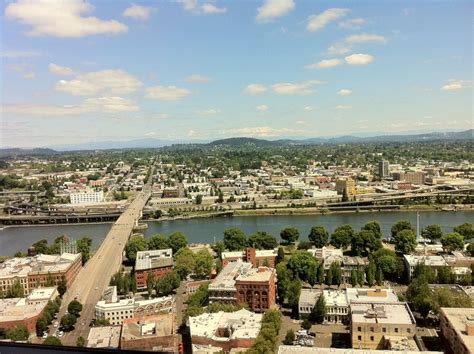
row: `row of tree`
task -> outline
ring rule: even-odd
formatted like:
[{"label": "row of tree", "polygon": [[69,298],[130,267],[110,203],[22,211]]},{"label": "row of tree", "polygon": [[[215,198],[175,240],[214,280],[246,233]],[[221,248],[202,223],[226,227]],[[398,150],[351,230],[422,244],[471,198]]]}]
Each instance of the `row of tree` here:
[{"label": "row of tree", "polygon": [[136,259],[136,255],[138,251],[154,250],[171,248],[174,254],[182,248],[186,247],[188,243],[187,237],[183,233],[179,232],[174,232],[167,237],[161,234],[156,234],[146,239],[140,235],[133,236],[127,243],[125,247],[126,256],[129,261],[134,263]]},{"label": "row of tree", "polygon": [[[51,245],[48,245],[48,241],[45,239],[40,240],[32,244],[37,254],[60,254],[61,250],[61,243],[69,241],[67,236],[63,235],[56,238]],[[92,239],[89,237],[82,237],[76,241],[77,252],[81,253],[82,257],[82,263],[83,265],[87,262],[91,255],[91,251]]]}]

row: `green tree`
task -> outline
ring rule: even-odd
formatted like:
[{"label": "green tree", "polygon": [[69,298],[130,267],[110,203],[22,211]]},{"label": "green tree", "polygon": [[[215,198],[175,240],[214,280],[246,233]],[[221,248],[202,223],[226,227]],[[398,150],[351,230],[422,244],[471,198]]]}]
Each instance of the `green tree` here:
[{"label": "green tree", "polygon": [[[159,234],[154,234],[146,240],[145,247],[145,249],[138,249],[141,251],[148,249],[149,250],[153,250],[166,249],[170,247],[170,245],[168,240],[165,235]],[[139,242],[140,248],[143,247],[143,243]]]},{"label": "green tree", "polygon": [[395,237],[395,250],[403,254],[411,254],[415,249],[417,244],[416,237],[416,236],[413,230],[405,228],[398,232]]},{"label": "green tree", "polygon": [[319,263],[319,265],[317,267],[317,277],[316,275],[317,283],[319,284],[323,284],[325,280],[324,267],[323,263]]},{"label": "green tree", "polygon": [[276,248],[278,245],[278,243],[275,237],[274,237],[268,233],[263,231],[257,231],[249,237],[249,246],[254,248],[259,249],[267,250]]},{"label": "green tree", "polygon": [[77,338],[76,342],[76,346],[79,347],[85,347],[86,342],[84,338],[84,337],[81,336]]},{"label": "green tree", "polygon": [[293,244],[297,241],[299,237],[299,230],[293,227],[287,227],[280,232],[280,236],[285,242],[289,244]]},{"label": "green tree", "polygon": [[169,237],[168,243],[169,245],[172,249],[174,254],[177,252],[181,249],[187,246],[188,242],[187,238],[186,237],[183,233],[179,232],[173,232]]},{"label": "green tree", "polygon": [[57,289],[61,299],[67,290],[67,282],[64,276],[63,276],[58,284]]},{"label": "green tree", "polygon": [[37,336],[42,336],[45,331],[47,331],[48,327],[48,324],[44,316],[43,316],[39,318],[36,323],[36,332]]},{"label": "green tree", "polygon": [[61,340],[58,338],[53,336],[49,336],[43,341],[43,345],[60,346],[62,346]]},{"label": "green tree", "polygon": [[321,248],[327,245],[329,240],[329,236],[327,231],[326,231],[324,227],[320,226],[313,226],[310,231],[308,238],[313,244],[316,248]]},{"label": "green tree", "polygon": [[454,228],[453,231],[460,234],[465,238],[463,239],[469,240],[474,238],[474,224],[472,223],[466,222]]},{"label": "green tree", "polygon": [[443,235],[442,229],[441,229],[440,225],[434,224],[426,226],[423,230],[422,229],[421,235],[424,239],[428,239],[434,242],[440,239]]},{"label": "green tree", "polygon": [[43,239],[34,243],[33,243],[32,247],[34,247],[37,254],[48,254],[49,250],[48,245],[48,241],[45,239]]},{"label": "green tree", "polygon": [[351,276],[350,280],[351,284],[352,287],[356,287],[358,283],[357,271],[354,269],[352,269],[351,272]]},{"label": "green tree", "polygon": [[89,237],[83,237],[76,242],[77,250],[81,254],[82,260],[82,264],[84,265],[90,258],[91,249],[92,243],[92,239]]},{"label": "green tree", "polygon": [[381,228],[379,222],[375,221],[371,221],[367,223],[362,227],[362,230],[372,231],[377,239],[382,239],[382,235]]},{"label": "green tree", "polygon": [[373,258],[378,268],[380,268],[383,273],[384,277],[388,277],[390,278],[395,277],[398,271],[398,260],[395,252],[385,248],[382,248],[373,253]]},{"label": "green tree", "polygon": [[330,268],[332,275],[332,285],[336,285],[339,286],[342,282],[342,275],[341,264],[340,266],[339,262],[333,262],[330,267]]},{"label": "green tree", "polygon": [[200,194],[196,196],[195,200],[197,205],[198,205],[202,204],[203,196]]},{"label": "green tree", "polygon": [[83,307],[81,303],[80,302],[76,300],[72,300],[68,305],[68,312],[73,315],[77,317],[79,317],[80,313],[81,312]]},{"label": "green tree", "polygon": [[27,327],[23,325],[20,325],[7,330],[6,332],[6,336],[7,338],[12,340],[13,341],[24,341],[28,340],[29,334]]},{"label": "green tree", "polygon": [[326,306],[325,299],[323,294],[321,294],[318,299],[312,310],[311,316],[314,321],[319,324],[323,323],[326,315]]},{"label": "green tree", "polygon": [[278,297],[279,303],[283,304],[288,295],[288,293],[289,285],[293,276],[292,275],[289,269],[288,270],[287,262],[282,261],[277,264],[276,268],[277,278],[278,280],[277,285]]},{"label": "green tree", "polygon": [[167,274],[163,277],[159,278],[156,282],[156,293],[161,295],[166,296],[170,294],[176,289],[179,287],[181,281],[180,277],[176,271]]},{"label": "green tree", "polygon": [[368,266],[366,268],[366,280],[369,286],[371,287],[374,285],[375,281],[376,266],[375,263],[371,262],[370,262]]},{"label": "green tree", "polygon": [[148,295],[148,297],[151,297],[155,286],[155,278],[153,273],[151,272],[147,274],[146,282],[146,286]]},{"label": "green tree", "polygon": [[147,242],[142,236],[138,235],[130,238],[125,247],[125,251],[126,255],[127,258],[130,262],[135,263],[137,252],[147,250]]},{"label": "green tree", "polygon": [[333,283],[333,275],[332,270],[333,269],[329,268],[326,273],[325,280],[325,284],[329,286],[331,286]]},{"label": "green tree", "polygon": [[450,284],[454,283],[455,277],[453,273],[452,272],[451,267],[445,266],[437,269],[437,273],[438,283],[441,284]]},{"label": "green tree", "polygon": [[303,329],[307,330],[308,332],[310,331],[312,326],[311,322],[307,319],[304,319],[301,325]]},{"label": "green tree", "polygon": [[307,281],[312,269],[313,269],[317,266],[317,262],[315,258],[307,251],[297,250],[289,260],[288,263],[288,268],[292,271],[294,275],[298,277],[302,280]]},{"label": "green tree", "polygon": [[293,330],[291,329],[289,329],[286,334],[285,339],[284,338],[283,344],[288,345],[293,345],[295,340],[295,334]]},{"label": "green tree", "polygon": [[464,246],[464,237],[460,234],[456,232],[452,232],[454,233],[449,233],[445,235],[441,238],[441,243],[443,247],[443,249],[447,252],[452,252],[458,250],[462,250]]},{"label": "green tree", "polygon": [[242,250],[246,248],[248,244],[248,241],[246,236],[244,232],[238,228],[229,228],[224,231],[224,243],[226,248],[230,251],[237,251]]},{"label": "green tree", "polygon": [[51,274],[49,272],[48,274],[45,285],[48,287],[51,287],[55,285],[55,281]]},{"label": "green tree", "polygon": [[189,248],[185,247],[180,249],[175,255],[176,262],[175,263],[175,269],[183,281],[190,274],[194,271],[195,267],[195,256],[193,252]]},{"label": "green tree", "polygon": [[415,230],[412,224],[407,220],[401,220],[392,225],[391,230],[391,236],[394,238],[396,238],[397,234],[402,231],[405,230],[409,230],[415,233]]},{"label": "green tree", "polygon": [[66,331],[72,330],[77,321],[77,317],[70,313],[63,316],[60,321],[61,326],[63,326],[64,327]]},{"label": "green tree", "polygon": [[300,280],[298,279],[293,279],[289,284],[287,294],[288,304],[289,306],[292,310],[294,316],[296,316],[298,312],[298,306],[302,285]]},{"label": "green tree", "polygon": [[378,286],[381,286],[383,281],[383,272],[380,267],[377,267],[376,270],[375,277],[375,281]]},{"label": "green tree", "polygon": [[383,247],[380,239],[370,230],[361,230],[360,232],[356,233],[353,237],[351,241],[351,251],[359,256],[366,256],[371,253]]},{"label": "green tree", "polygon": [[11,298],[24,297],[24,289],[19,280],[17,279],[7,290],[6,294],[5,295],[6,298]]},{"label": "green tree", "polygon": [[207,249],[203,249],[196,253],[195,258],[195,268],[194,272],[198,278],[202,279],[208,277],[213,269],[214,261],[212,256]]},{"label": "green tree", "polygon": [[278,249],[276,263],[277,261],[277,264],[285,260],[285,253],[283,247],[279,247]]},{"label": "green tree", "polygon": [[133,294],[135,294],[137,291],[137,281],[136,276],[134,272],[132,272],[131,275],[131,289],[130,289]]},{"label": "green tree", "polygon": [[224,201],[224,196],[222,192],[222,191],[219,190],[218,193],[218,199],[215,201],[218,203],[223,203]]},{"label": "green tree", "polygon": [[470,256],[473,257],[474,257],[474,242],[471,242],[467,247],[467,251]]},{"label": "green tree", "polygon": [[330,244],[337,248],[346,249],[347,249],[351,242],[354,232],[353,228],[350,225],[346,224],[338,227],[335,230],[332,234]]}]

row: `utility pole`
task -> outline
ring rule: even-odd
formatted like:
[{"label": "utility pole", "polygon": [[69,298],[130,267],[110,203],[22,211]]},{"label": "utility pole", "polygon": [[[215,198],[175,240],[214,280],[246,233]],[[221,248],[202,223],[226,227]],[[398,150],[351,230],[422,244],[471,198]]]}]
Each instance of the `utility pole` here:
[{"label": "utility pole", "polygon": [[420,237],[420,232],[419,225],[420,227],[419,223],[420,215],[418,210],[417,212],[417,217],[416,232],[416,237],[419,241]]}]

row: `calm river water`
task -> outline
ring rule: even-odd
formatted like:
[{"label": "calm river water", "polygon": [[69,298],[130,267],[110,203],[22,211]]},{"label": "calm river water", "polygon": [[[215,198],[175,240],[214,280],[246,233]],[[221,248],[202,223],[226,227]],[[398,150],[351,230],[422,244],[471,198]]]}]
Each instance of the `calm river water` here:
[{"label": "calm river water", "polygon": [[[144,235],[149,236],[156,233],[170,234],[175,231],[180,231],[187,235],[189,242],[213,242],[214,236],[216,240],[222,239],[224,230],[231,227],[239,227],[247,233],[252,233],[256,231],[267,231],[278,238],[280,230],[289,226],[298,228],[300,232],[300,239],[306,239],[311,227],[315,225],[321,225],[331,232],[340,224],[350,224],[354,229],[358,229],[369,221],[376,220],[380,222],[384,236],[389,236],[391,225],[400,219],[407,219],[416,225],[416,212],[380,212],[378,213],[344,213],[324,215],[298,215],[233,217],[168,221],[158,222],[149,222],[149,227]],[[93,247],[96,248],[104,238],[112,225],[108,223],[102,224],[62,225],[16,227],[8,227],[0,230],[0,255],[12,255],[19,250],[25,252],[30,245],[41,239],[46,239],[51,242],[54,238],[65,234],[77,239],[83,236],[90,236],[93,240]],[[474,222],[474,211],[443,212],[425,211],[420,213],[420,228],[430,224],[440,224],[444,232],[451,232],[452,228],[464,222]]]}]

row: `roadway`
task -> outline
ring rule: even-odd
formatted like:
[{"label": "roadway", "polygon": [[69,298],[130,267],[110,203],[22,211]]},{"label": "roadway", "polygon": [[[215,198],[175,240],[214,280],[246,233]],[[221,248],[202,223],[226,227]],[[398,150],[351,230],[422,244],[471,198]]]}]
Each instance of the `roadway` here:
[{"label": "roadway", "polygon": [[91,320],[95,317],[95,306],[108,285],[113,274],[117,272],[121,267],[123,250],[131,234],[136,221],[141,218],[141,213],[146,203],[151,195],[150,181],[144,186],[143,191],[139,193],[114,224],[104,240],[93,256],[81,270],[64,296],[58,319],[64,315],[67,309],[67,305],[77,296],[84,307],[73,331],[66,333],[62,339],[63,344],[75,346],[77,338],[81,336],[87,340],[88,334],[90,329],[89,324]]}]

